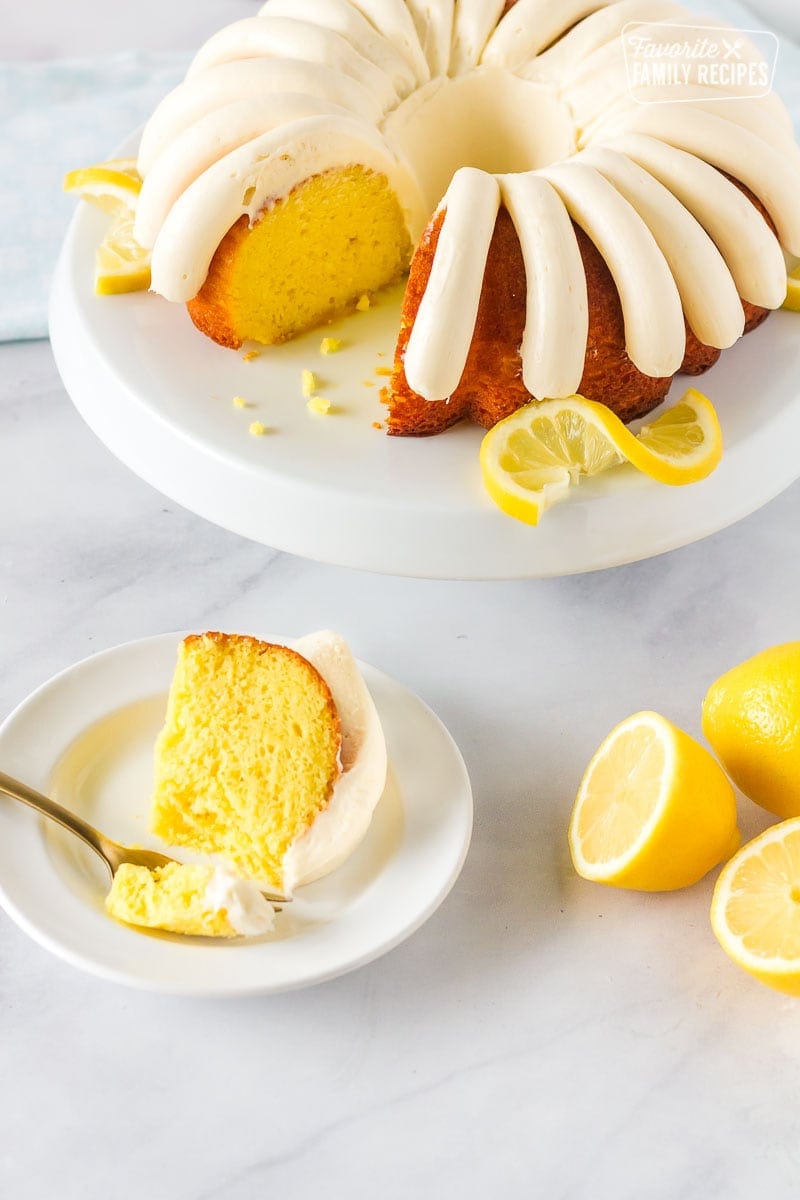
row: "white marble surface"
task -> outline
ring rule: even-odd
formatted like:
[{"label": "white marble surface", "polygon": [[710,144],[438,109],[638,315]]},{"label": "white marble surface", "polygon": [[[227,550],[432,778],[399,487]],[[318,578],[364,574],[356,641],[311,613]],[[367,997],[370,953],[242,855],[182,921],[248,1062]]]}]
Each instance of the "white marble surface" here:
[{"label": "white marble surface", "polygon": [[[516,585],[447,585],[369,577],[303,563],[238,540],[173,507],[115,462],[78,419],[60,385],[46,343],[0,346],[0,711],[6,712],[47,676],[88,653],[129,638],[184,626],[303,632],[325,624],[344,631],[360,655],[412,686],[439,712],[461,744],[473,777],[477,818],[472,853],[451,899],[420,933],[385,959],[344,979],[304,993],[263,1001],[195,1003],[127,992],[82,975],[50,957],[0,914],[0,1194],[16,1200],[133,1200],[246,1200],[276,1193],[289,1200],[317,1197],[546,1197],[550,1200],[745,1200],[796,1197],[800,1170],[800,1007],[743,977],[718,950],[707,921],[711,880],[682,894],[649,898],[595,889],[570,873],[564,835],[570,803],[587,757],[612,723],[640,707],[655,707],[696,733],[704,688],[720,671],[763,645],[799,636],[800,487],[731,531],[663,559],[591,577]],[[93,20],[92,48],[156,40],[144,13],[169,12],[159,45],[180,44],[178,8],[185,18],[186,42],[255,6],[211,0],[192,6],[138,2],[135,12],[77,0],[68,11]],[[83,40],[53,1],[21,10],[10,41],[17,56],[84,49]],[[761,824],[754,810],[741,802],[747,832]]]}]

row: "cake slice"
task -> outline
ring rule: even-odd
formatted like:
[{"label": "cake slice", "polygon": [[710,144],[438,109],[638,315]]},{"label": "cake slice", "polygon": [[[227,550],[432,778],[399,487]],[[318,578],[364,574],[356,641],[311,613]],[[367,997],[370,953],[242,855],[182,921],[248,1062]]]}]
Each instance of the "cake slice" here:
[{"label": "cake slice", "polygon": [[151,813],[151,830],[169,844],[221,856],[247,878],[261,880],[280,891],[283,886],[283,862],[289,847],[305,833],[329,803],[340,772],[340,720],[328,684],[310,662],[288,647],[266,643],[247,636],[210,633],[190,636],[182,642],[169,696],[165,725],[157,741],[155,757],[155,787]]},{"label": "cake slice", "polygon": [[222,868],[174,862],[154,870],[131,864],[123,864],[116,873],[105,903],[109,914],[123,923],[187,935],[228,938],[255,936],[269,932],[275,923],[273,909],[254,884],[238,878]]}]

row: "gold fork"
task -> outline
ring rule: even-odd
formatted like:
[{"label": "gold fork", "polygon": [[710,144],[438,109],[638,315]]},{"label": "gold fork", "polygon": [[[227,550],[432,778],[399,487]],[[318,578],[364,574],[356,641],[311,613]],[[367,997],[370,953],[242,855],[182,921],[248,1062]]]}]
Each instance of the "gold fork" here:
[{"label": "gold fork", "polygon": [[[0,772],[0,793],[24,803],[68,830],[77,836],[95,851],[107,866],[113,878],[120,866],[125,863],[152,869],[165,866],[176,861],[160,852],[123,846],[111,839],[78,816],[51,799],[12,777]],[[290,902],[291,898],[277,893],[261,891],[266,900],[274,905],[282,905]]]}]

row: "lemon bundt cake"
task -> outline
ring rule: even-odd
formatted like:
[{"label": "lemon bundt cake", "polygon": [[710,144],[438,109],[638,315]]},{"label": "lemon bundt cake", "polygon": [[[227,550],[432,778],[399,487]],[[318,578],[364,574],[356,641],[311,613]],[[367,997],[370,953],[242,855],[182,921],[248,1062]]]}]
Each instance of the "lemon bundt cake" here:
[{"label": "lemon bundt cake", "polygon": [[[630,22],[649,22],[653,38],[671,40],[671,26],[711,26],[670,0],[268,0],[258,15],[222,29],[199,51],[184,82],[162,102],[145,128],[138,158],[143,181],[136,218],[136,238],[152,251],[152,287],[169,300],[187,303],[194,323],[224,345],[281,341],[354,306],[360,296],[396,279],[414,256],[389,396],[391,434],[433,434],[466,415],[488,426],[530,398],[561,397],[578,391],[605,402],[626,420],[647,412],[663,398],[676,371],[700,372],[786,298],[785,252],[800,256],[800,157],[788,115],[776,95],[734,100],[713,82],[686,86],[679,98],[655,86],[639,104],[628,87],[622,32]],[[736,44],[744,61],[758,56],[745,40]]]},{"label": "lemon bundt cake", "polygon": [[218,867],[174,862],[152,870],[142,866],[123,864],[115,874],[105,906],[110,915],[123,923],[186,935],[228,938],[261,935],[270,931],[274,923],[274,910],[254,884]]},{"label": "lemon bundt cake", "polygon": [[345,640],[331,632],[312,635],[290,646],[268,644],[246,636],[206,633],[183,641],[168,700],[166,721],[157,743],[151,829],[168,844],[222,857],[245,877],[263,882],[282,892],[332,871],[353,851],[364,835],[386,782],[386,749],[377,712]]}]

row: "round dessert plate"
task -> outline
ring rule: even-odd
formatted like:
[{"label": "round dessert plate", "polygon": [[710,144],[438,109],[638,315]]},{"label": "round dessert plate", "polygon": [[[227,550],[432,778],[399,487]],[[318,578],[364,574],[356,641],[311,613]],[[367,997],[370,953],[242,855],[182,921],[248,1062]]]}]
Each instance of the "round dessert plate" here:
[{"label": "round dessert plate", "polygon": [[[403,287],[382,294],[372,309],[245,361],[243,353],[221,348],[196,331],[184,308],[147,293],[100,298],[93,295],[93,256],[108,219],[85,204],[74,217],[56,274],[51,307],[51,339],[62,378],[77,408],[101,440],[131,469],[171,499],[219,525],[272,547],[321,561],[390,574],[435,578],[493,579],[555,576],[623,564],[688,544],[737,521],[770,500],[800,476],[800,316],[782,311],[730,350],[700,383],[718,409],[726,445],[723,463],[707,481],[680,489],[657,485],[626,466],[589,482],[533,529],[503,515],[484,494],[477,460],[482,431],[463,424],[435,438],[387,438],[380,393],[393,358]],[[328,416],[309,412],[300,388],[303,370],[317,374],[320,394],[334,406]],[[323,334],[341,339],[341,351],[325,357],[320,351]],[[673,402],[692,381],[679,377],[670,396]],[[267,427],[263,437],[247,432],[256,420]]]},{"label": "round dessert plate", "polygon": [[[431,916],[454,884],[466,856],[472,829],[472,796],[467,772],[457,747],[437,717],[404,687],[371,667],[360,664],[385,730],[390,764],[388,784],[364,841],[344,865],[325,879],[301,889],[276,919],[275,932],[262,938],[221,941],[141,931],[115,922],[103,909],[111,879],[101,861],[76,838],[19,803],[0,796],[0,903],[14,920],[39,943],[73,965],[112,981],[158,992],[202,996],[269,994],[316,984],[362,966],[397,946]],[[154,744],[162,719],[181,634],[167,634],[123,645],[86,659],[53,678],[25,700],[0,728],[0,760],[7,772],[54,797],[121,842],[165,849],[146,831]]]}]

